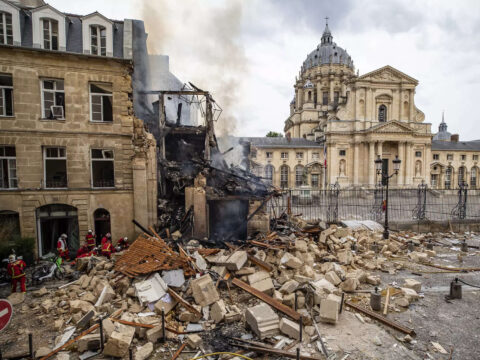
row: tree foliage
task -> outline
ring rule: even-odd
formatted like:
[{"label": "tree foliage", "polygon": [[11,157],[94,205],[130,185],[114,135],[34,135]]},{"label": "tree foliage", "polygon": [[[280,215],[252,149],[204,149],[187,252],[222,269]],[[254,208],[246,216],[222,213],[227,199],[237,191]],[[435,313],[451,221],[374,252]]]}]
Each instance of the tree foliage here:
[{"label": "tree foliage", "polygon": [[269,131],[266,135],[266,137],[283,137],[283,134],[281,133],[276,132],[272,131]]}]

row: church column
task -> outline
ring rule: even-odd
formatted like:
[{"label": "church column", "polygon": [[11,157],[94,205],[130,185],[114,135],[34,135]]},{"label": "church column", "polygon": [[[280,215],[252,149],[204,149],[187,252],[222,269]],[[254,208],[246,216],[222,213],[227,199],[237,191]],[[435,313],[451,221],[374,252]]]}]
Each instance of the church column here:
[{"label": "church column", "polygon": [[407,142],[406,145],[405,166],[406,166],[405,177],[405,184],[407,185],[411,185],[412,183],[412,166],[413,168],[412,159],[412,145],[414,145],[410,142]]},{"label": "church column", "polygon": [[330,75],[329,78],[329,87],[330,85],[329,93],[330,91],[329,98],[329,103],[333,103],[334,101],[334,75]]},{"label": "church column", "polygon": [[398,187],[403,186],[404,170],[405,166],[404,149],[405,149],[404,142],[399,142],[398,145],[398,158],[402,161],[400,164],[400,169],[398,175],[396,176],[397,180],[397,185],[400,186]]},{"label": "church column", "polygon": [[[403,119],[403,100],[403,91],[401,88],[399,91],[399,108],[399,121],[402,121]],[[400,153],[399,156],[400,158]]]},{"label": "church column", "polygon": [[409,121],[413,121],[414,119],[414,100],[413,102],[414,96],[414,89],[411,89],[410,91],[410,95],[409,102],[410,108]]},{"label": "church column", "polygon": [[374,162],[375,158],[375,144],[372,140],[368,143],[369,145],[369,154],[368,165],[369,173],[368,171],[369,179],[369,185],[374,186],[375,182],[375,166]]},{"label": "church column", "polygon": [[359,165],[360,167],[359,160],[359,143],[355,142],[354,145],[353,149],[354,153],[353,174],[353,183],[354,185],[358,185],[359,183]]},{"label": "church column", "polygon": [[379,155],[382,160],[383,156],[383,141],[378,141],[377,144],[377,155]]}]

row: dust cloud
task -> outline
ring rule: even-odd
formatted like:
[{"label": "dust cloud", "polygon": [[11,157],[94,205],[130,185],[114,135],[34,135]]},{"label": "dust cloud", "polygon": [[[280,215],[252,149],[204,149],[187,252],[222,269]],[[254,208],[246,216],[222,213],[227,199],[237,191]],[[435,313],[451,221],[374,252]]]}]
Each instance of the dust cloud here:
[{"label": "dust cloud", "polygon": [[189,0],[163,0],[159,1],[143,1],[142,15],[148,35],[148,47],[150,53],[169,55],[170,59],[170,70],[184,82],[190,81],[200,88],[210,91],[214,99],[221,107],[223,111],[215,126],[217,135],[234,135],[239,123],[239,104],[242,100],[241,94],[245,87],[244,80],[248,72],[247,58],[242,43],[242,4],[240,0],[230,0],[221,2],[214,6],[201,1]]}]

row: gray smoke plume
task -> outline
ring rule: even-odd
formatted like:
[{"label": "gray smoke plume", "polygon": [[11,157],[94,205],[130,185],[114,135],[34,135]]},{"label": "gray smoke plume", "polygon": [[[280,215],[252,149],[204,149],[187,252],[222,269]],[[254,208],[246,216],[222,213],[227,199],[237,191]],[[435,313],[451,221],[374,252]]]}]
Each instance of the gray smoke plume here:
[{"label": "gray smoke plume", "polygon": [[169,55],[171,71],[185,81],[190,81],[200,88],[210,91],[213,97],[222,108],[223,112],[215,126],[218,135],[234,134],[238,124],[237,104],[242,101],[241,95],[244,85],[243,80],[248,70],[247,59],[244,49],[241,43],[242,13],[242,4],[240,0],[229,0],[218,6],[213,6],[202,1],[188,0],[143,1],[142,16],[148,36],[148,46],[151,53]]}]

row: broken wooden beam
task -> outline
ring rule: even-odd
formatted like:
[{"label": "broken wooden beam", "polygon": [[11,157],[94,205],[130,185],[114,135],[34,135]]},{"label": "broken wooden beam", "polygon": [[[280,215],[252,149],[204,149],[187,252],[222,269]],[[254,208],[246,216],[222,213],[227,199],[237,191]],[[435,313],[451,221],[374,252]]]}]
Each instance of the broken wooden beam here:
[{"label": "broken wooden beam", "polygon": [[235,277],[232,281],[233,284],[239,287],[243,290],[258,298],[279,311],[290,317],[295,321],[299,321],[301,317],[301,314],[295,311],[291,308],[274,299],[268,295],[256,289],[242,281],[236,278]]},{"label": "broken wooden beam", "polygon": [[[146,328],[150,329],[160,325],[159,324],[155,325],[151,324],[146,324],[128,321],[119,319],[111,318],[110,319],[111,321],[120,323],[125,325],[137,327]],[[190,331],[182,332],[166,326],[165,329],[168,331],[173,333],[177,335],[183,335],[196,333],[203,332],[203,330],[199,331]]]},{"label": "broken wooden beam", "polygon": [[248,254],[248,259],[253,263],[266,271],[270,273],[272,270],[273,272],[273,267],[269,264],[263,261],[252,255]]},{"label": "broken wooden beam", "polygon": [[170,288],[168,288],[168,292],[172,298],[173,298],[180,303],[189,311],[194,314],[198,316],[201,316],[202,314],[173,290]]},{"label": "broken wooden beam", "polygon": [[345,304],[350,307],[367,315],[385,324],[406,334],[411,335],[415,335],[415,331],[413,329],[406,327],[375,312],[362,306],[353,303],[349,301],[346,301]]},{"label": "broken wooden beam", "polygon": [[172,357],[171,360],[176,360],[178,358],[185,348],[187,344],[187,342],[184,342],[177,350]]}]

